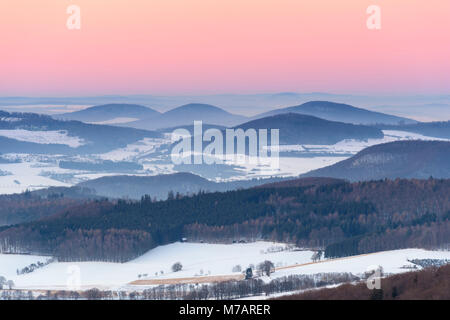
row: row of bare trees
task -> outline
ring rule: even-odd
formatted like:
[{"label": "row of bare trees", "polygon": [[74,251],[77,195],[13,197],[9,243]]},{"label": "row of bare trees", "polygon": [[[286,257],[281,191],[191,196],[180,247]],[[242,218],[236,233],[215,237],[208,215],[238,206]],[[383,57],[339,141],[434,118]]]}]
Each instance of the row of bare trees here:
[{"label": "row of bare trees", "polygon": [[[359,278],[350,273],[323,273],[312,275],[293,275],[274,279],[267,283],[260,279],[253,279],[237,281],[230,281],[211,284],[185,284],[163,285],[140,291],[126,292],[128,291],[102,291],[96,288],[81,292],[73,291],[47,291],[45,294],[35,295],[30,291],[14,290],[3,290],[0,295],[0,299],[7,300],[76,300],[80,299],[89,300],[198,300],[214,299],[217,300],[242,298],[252,296],[259,296],[263,295],[268,296],[277,293],[289,292],[314,288],[360,280]],[[271,267],[269,264],[263,263],[264,267]]]}]

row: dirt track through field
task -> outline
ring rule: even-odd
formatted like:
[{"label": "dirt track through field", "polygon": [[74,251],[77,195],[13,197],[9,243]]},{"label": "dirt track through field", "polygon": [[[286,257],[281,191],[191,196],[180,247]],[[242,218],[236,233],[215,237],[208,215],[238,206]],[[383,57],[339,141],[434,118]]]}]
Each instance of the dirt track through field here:
[{"label": "dirt track through field", "polygon": [[208,283],[221,282],[233,280],[244,280],[244,274],[239,274],[237,275],[210,276],[191,277],[183,278],[152,279],[144,280],[137,280],[128,284],[132,285],[159,285],[182,284],[187,284]]},{"label": "dirt track through field", "polygon": [[331,262],[345,260],[347,260],[364,256],[375,254],[376,253],[366,253],[368,254],[363,254],[345,257],[332,259],[318,261],[316,262],[310,262],[301,264],[297,264],[288,266],[280,267],[275,268],[275,271],[286,269],[288,269],[305,266],[309,265],[316,264]]}]

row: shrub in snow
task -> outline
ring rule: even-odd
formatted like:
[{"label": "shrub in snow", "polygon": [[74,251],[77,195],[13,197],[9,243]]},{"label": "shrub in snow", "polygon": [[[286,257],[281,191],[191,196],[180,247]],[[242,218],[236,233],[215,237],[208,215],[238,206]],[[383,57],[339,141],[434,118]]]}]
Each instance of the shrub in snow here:
[{"label": "shrub in snow", "polygon": [[172,265],[172,270],[173,272],[177,272],[182,270],[182,264],[179,262],[177,262]]}]

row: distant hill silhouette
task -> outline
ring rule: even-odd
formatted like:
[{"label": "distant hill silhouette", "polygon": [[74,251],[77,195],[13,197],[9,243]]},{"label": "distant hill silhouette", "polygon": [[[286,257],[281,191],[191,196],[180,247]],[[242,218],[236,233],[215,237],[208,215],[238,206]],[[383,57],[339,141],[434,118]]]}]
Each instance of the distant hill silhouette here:
[{"label": "distant hill silhouette", "polygon": [[219,183],[211,181],[194,174],[185,172],[159,175],[153,176],[136,176],[130,175],[108,176],[86,181],[76,185],[82,189],[86,189],[95,190],[95,195],[117,198],[128,197],[132,199],[139,199],[144,195],[149,195],[158,199],[166,199],[170,191],[181,194],[196,193],[200,191],[210,192],[234,190],[240,188],[248,188],[267,183],[277,182],[287,180],[286,178],[273,178],[246,180],[230,182],[223,182]]},{"label": "distant hill silhouette", "polygon": [[332,121],[322,119],[312,116],[293,113],[286,113],[253,120],[234,127],[235,128],[241,128],[245,130],[250,128],[259,129],[279,129],[280,143],[285,145],[294,144],[318,144],[327,145],[334,144],[345,139],[358,139],[363,140],[371,138],[383,138],[383,133],[379,129],[362,125],[357,125]]},{"label": "distant hill silhouette", "polygon": [[76,120],[86,122],[102,122],[119,118],[142,119],[155,116],[160,114],[159,112],[150,108],[141,105],[131,104],[105,104],[91,107],[78,111],[56,115],[53,117],[57,119]]},{"label": "distant hill silhouette", "polygon": [[253,118],[261,118],[278,114],[291,113],[298,113],[317,117],[328,120],[357,124],[375,124],[379,123],[388,124],[404,124],[417,123],[417,121],[405,118],[367,110],[365,109],[355,107],[350,105],[326,101],[312,101],[299,105],[285,108],[277,109],[256,116]]},{"label": "distant hill silhouette", "polygon": [[195,103],[191,103],[173,109],[159,115],[153,116],[126,124],[126,126],[142,129],[157,129],[182,126],[187,125],[192,125],[194,121],[200,120],[207,124],[223,126],[231,126],[246,121],[247,117],[232,114],[222,109],[212,105]]},{"label": "distant hill silhouette", "polygon": [[327,167],[311,171],[301,176],[304,177],[329,177],[345,179],[352,181],[374,180],[388,178],[392,179],[399,178],[418,178],[425,179],[431,176],[435,178],[450,178],[450,142],[438,141],[398,141],[372,146],[367,148],[350,158]]}]

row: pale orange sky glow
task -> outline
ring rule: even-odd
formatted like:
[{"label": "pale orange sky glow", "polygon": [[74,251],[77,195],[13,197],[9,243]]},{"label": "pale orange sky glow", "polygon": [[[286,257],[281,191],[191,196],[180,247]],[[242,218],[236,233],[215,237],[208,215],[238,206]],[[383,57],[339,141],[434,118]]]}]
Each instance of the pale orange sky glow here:
[{"label": "pale orange sky glow", "polygon": [[[313,1],[291,0],[31,0],[5,0],[0,2],[0,95],[86,95],[109,94],[190,94],[270,92],[278,91],[356,93],[450,93],[450,0],[317,0]],[[381,30],[368,30],[366,8],[373,3],[381,7]],[[65,10],[71,3],[81,8],[81,30],[69,30],[66,26],[68,15]]]}]

